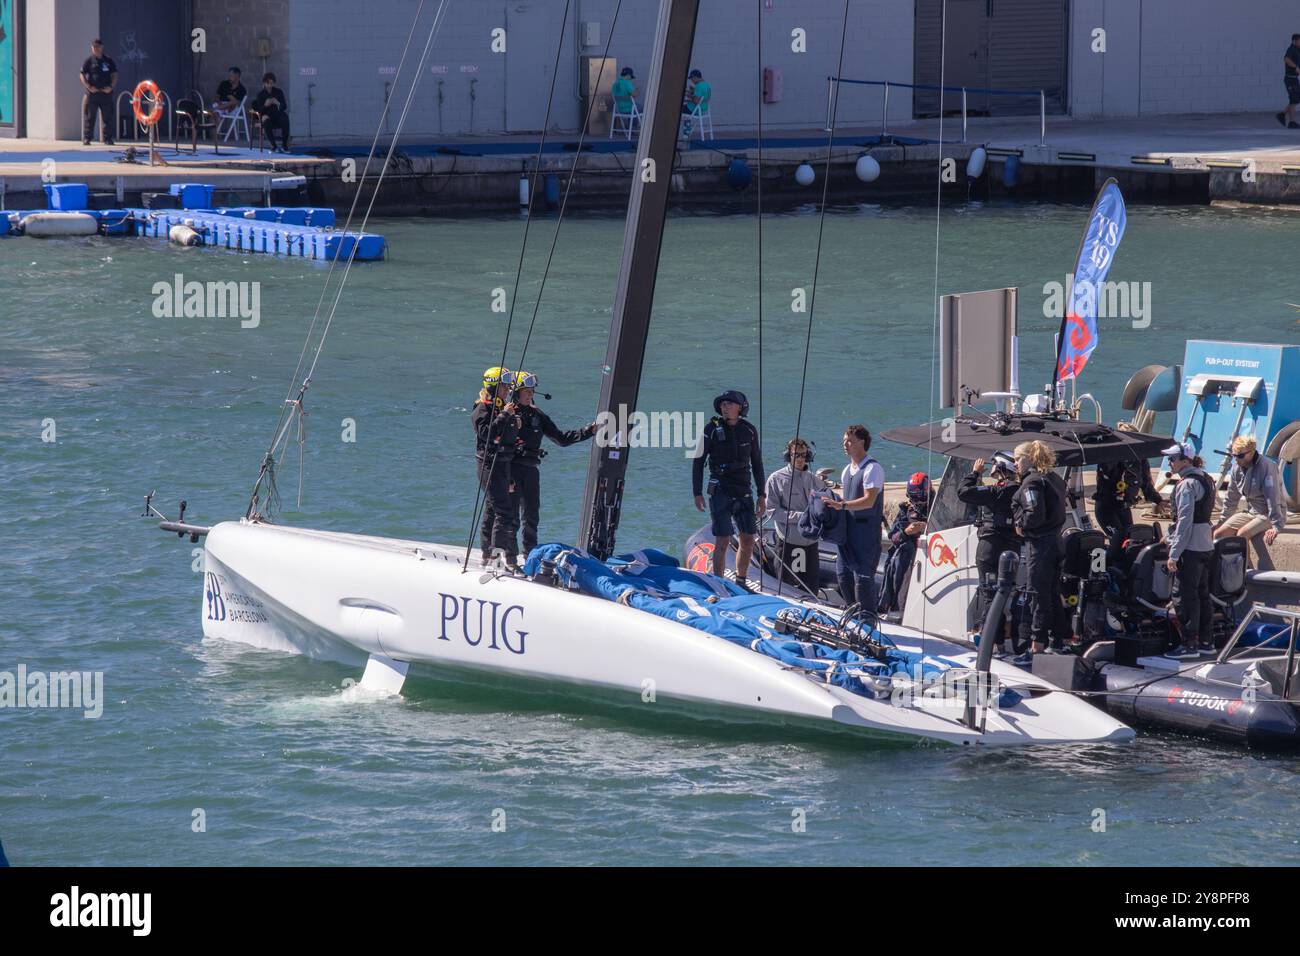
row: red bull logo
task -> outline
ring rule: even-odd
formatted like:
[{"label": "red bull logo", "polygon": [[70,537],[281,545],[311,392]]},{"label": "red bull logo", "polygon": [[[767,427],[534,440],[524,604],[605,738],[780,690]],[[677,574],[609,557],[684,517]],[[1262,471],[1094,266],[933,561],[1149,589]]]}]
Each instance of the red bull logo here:
[{"label": "red bull logo", "polygon": [[935,533],[930,536],[928,547],[928,557],[932,566],[937,568],[945,564],[951,564],[954,569],[958,569],[959,565],[956,552],[945,542],[941,534]]},{"label": "red bull logo", "polygon": [[715,546],[711,543],[699,543],[691,547],[686,563],[688,568],[693,571],[705,573],[710,573],[712,569],[712,555]]}]

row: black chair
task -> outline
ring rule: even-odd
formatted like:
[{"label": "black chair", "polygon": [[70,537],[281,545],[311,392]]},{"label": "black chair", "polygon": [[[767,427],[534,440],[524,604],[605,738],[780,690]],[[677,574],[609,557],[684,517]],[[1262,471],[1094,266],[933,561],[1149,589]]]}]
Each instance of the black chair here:
[{"label": "black chair", "polygon": [[214,146],[214,153],[219,153],[219,141],[216,135],[219,119],[215,113],[204,106],[201,94],[196,90],[190,90],[192,95],[176,102],[174,110],[174,147],[179,153],[179,141],[183,125],[188,123],[193,152],[197,155],[197,147],[200,131],[211,130]]}]

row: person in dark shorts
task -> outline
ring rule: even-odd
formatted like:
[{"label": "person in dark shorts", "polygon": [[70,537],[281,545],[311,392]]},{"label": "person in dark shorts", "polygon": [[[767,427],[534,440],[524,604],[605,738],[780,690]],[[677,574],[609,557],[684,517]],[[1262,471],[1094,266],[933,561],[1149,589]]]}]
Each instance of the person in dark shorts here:
[{"label": "person in dark shorts", "polygon": [[1295,114],[1296,107],[1300,102],[1300,33],[1291,35],[1291,43],[1284,55],[1284,83],[1288,96],[1288,104],[1285,110],[1276,114],[1278,122],[1290,129],[1300,129],[1300,124],[1297,124]]},{"label": "person in dark shorts", "polygon": [[[758,431],[744,418],[750,406],[744,394],[736,390],[728,390],[714,399],[715,416],[704,426],[700,451],[692,462],[692,481],[695,504],[698,510],[705,510],[704,471],[707,463],[709,474],[707,492],[712,531],[715,541],[712,562],[713,575],[723,578],[726,568],[726,558],[733,532],[739,532],[739,544],[736,562],[737,582],[745,585],[758,530],[757,513],[766,511],[765,480]],[[752,489],[758,488],[757,512]]]}]

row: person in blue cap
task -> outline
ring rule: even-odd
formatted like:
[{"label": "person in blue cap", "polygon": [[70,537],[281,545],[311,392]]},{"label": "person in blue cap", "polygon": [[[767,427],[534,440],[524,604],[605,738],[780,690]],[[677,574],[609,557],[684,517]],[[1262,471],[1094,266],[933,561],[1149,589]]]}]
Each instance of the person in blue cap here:
[{"label": "person in blue cap", "polygon": [[[727,554],[733,532],[739,533],[736,580],[745,587],[758,530],[757,513],[766,510],[764,470],[758,432],[745,418],[750,406],[743,393],[732,389],[716,397],[713,404],[716,414],[704,427],[699,451],[692,463],[692,481],[695,505],[700,512],[706,510],[704,472],[707,463],[709,474],[707,491],[712,533],[715,539],[712,561],[713,574],[721,578],[725,574]],[[757,512],[753,491],[758,488]]]}]

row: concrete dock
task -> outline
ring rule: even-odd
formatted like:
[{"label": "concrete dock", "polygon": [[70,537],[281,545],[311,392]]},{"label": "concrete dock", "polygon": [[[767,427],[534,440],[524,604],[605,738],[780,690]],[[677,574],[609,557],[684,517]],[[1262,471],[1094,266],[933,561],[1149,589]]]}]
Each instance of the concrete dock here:
[{"label": "concrete dock", "polygon": [[[934,194],[936,161],[951,157],[960,165],[955,181],[944,186],[956,197],[971,193],[963,166],[977,145],[989,149],[989,170],[977,188],[980,198],[1086,199],[1107,176],[1116,175],[1131,202],[1205,203],[1223,201],[1269,204],[1300,203],[1300,131],[1282,128],[1271,113],[1219,114],[1093,119],[1048,116],[1044,136],[1037,117],[969,118],[964,132],[960,116],[901,122],[882,127],[837,128],[831,155],[830,198],[836,202],[915,199]],[[369,141],[297,142],[289,155],[223,145],[217,154],[210,143],[200,143],[198,154],[160,146],[161,165],[149,166],[144,143],[84,147],[75,141],[9,140],[0,147],[0,175],[8,208],[33,204],[45,177],[90,183],[92,191],[124,191],[124,199],[177,182],[213,182],[227,204],[255,201],[273,177],[298,174],[312,182],[311,202],[341,206],[351,202],[356,182],[344,176],[346,159],[354,160],[358,179]],[[517,208],[519,177],[533,165],[538,135],[451,137],[402,143],[394,151],[377,209],[388,215],[458,214]],[[539,173],[558,176],[562,185],[574,174],[570,205],[579,208],[622,208],[630,185],[636,143],[620,138],[588,137],[575,166],[576,136],[549,137]],[[759,156],[755,129],[717,127],[715,140],[683,142],[673,171],[675,201],[723,206],[752,204],[752,189],[734,189],[727,177],[728,164],[739,158],[756,170]],[[776,205],[819,198],[826,143],[825,132],[815,127],[798,130],[765,130],[763,154],[764,197]],[[856,180],[852,167],[868,151],[882,164],[881,178],[869,184]],[[804,161],[815,166],[818,184],[802,188],[794,182],[793,170]],[[1008,156],[1016,156],[1020,165],[1014,186],[1002,182]]]}]

